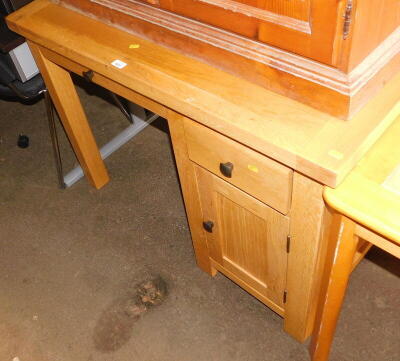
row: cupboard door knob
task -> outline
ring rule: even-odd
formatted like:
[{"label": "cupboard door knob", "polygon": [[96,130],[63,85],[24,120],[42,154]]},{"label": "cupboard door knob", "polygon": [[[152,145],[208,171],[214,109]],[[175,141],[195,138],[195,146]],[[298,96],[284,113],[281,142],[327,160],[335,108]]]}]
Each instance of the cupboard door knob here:
[{"label": "cupboard door knob", "polygon": [[204,222],[203,223],[203,227],[207,232],[212,233],[213,227],[214,227],[214,223],[211,221],[206,221]]},{"label": "cupboard door knob", "polygon": [[91,70],[87,70],[89,71],[84,71],[82,74],[85,79],[90,82],[92,81],[94,74],[95,73]]},{"label": "cupboard door knob", "polygon": [[230,162],[225,162],[227,163],[220,163],[220,171],[225,177],[230,178],[232,177],[232,173],[234,165]]}]

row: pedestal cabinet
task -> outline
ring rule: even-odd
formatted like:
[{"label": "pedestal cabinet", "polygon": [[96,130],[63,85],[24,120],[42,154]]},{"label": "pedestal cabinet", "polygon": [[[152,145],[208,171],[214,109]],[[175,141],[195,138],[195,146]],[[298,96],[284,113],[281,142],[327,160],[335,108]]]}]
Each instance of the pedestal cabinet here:
[{"label": "pedestal cabinet", "polygon": [[324,218],[324,208],[321,185],[295,172],[290,168],[184,116],[170,112],[169,125],[198,266],[213,276],[219,271],[224,274],[284,318],[285,330],[299,340],[305,340],[311,331],[315,308],[315,299],[319,277],[321,242],[321,229]]},{"label": "pedestal cabinet", "polygon": [[288,168],[236,142],[189,119],[184,119],[185,141],[190,161],[196,164],[194,172],[200,197],[200,203],[210,260],[215,268],[226,274],[282,316],[284,312],[283,307],[285,295],[289,233],[289,219],[285,215],[289,209],[291,194],[293,172]]}]

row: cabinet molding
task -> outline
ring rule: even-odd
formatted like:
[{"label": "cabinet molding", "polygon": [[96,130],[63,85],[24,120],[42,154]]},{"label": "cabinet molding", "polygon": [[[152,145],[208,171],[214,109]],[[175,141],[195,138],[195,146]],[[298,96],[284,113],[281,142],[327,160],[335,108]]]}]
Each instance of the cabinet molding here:
[{"label": "cabinet molding", "polygon": [[343,95],[352,96],[365,86],[380,69],[400,52],[400,26],[352,71],[348,74],[337,69],[326,65],[251,39],[187,18],[132,0],[129,1],[129,8],[122,2],[110,0],[90,0],[93,2],[146,21],[203,42],[218,48],[224,49],[241,56],[250,59],[295,76],[321,85]]},{"label": "cabinet molding", "polygon": [[311,30],[309,22],[293,18],[283,15],[277,14],[273,12],[267,10],[261,9],[241,3],[236,2],[238,1],[224,0],[199,0],[200,2],[207,3],[212,5],[219,6],[225,9],[240,13],[263,21],[271,22],[278,25],[289,28],[309,34],[311,34]]}]

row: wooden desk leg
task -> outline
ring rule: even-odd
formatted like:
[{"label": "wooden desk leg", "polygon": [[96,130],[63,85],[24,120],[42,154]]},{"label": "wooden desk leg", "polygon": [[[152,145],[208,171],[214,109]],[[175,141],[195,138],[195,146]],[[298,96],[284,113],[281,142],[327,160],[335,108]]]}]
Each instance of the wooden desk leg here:
[{"label": "wooden desk leg", "polygon": [[109,182],[109,177],[86,117],[68,71],[55,64],[44,57],[39,46],[31,42],[28,42],[55,106],[80,164],[86,176],[91,184],[98,189],[99,189]]},{"label": "wooden desk leg", "polygon": [[357,248],[358,238],[355,234],[355,225],[353,221],[339,214],[335,214],[332,221],[332,225],[327,253],[326,264],[324,272],[320,296],[314,329],[310,346],[310,353],[313,361],[324,361],[328,360],[329,352],[333,339],[337,322],[340,312],[348,282],[353,266],[353,261]]},{"label": "wooden desk leg", "polygon": [[203,220],[195,173],[194,166],[189,159],[184,133],[183,122],[184,117],[170,110],[167,115],[169,128],[173,145],[176,163],[178,168],[182,191],[184,198],[185,206],[191,233],[197,263],[200,268],[212,276],[216,275],[217,271],[211,264],[206,239],[202,225]]},{"label": "wooden desk leg", "polygon": [[285,331],[300,342],[305,341],[310,335],[314,324],[317,296],[316,292],[318,285],[320,271],[318,255],[322,246],[321,228],[323,224],[325,213],[325,206],[322,195],[324,186],[296,172],[295,173],[293,179],[292,205],[290,213],[290,230],[291,240],[290,251],[288,255],[288,260],[287,281],[286,285],[287,293],[287,298],[285,307],[284,326]]}]

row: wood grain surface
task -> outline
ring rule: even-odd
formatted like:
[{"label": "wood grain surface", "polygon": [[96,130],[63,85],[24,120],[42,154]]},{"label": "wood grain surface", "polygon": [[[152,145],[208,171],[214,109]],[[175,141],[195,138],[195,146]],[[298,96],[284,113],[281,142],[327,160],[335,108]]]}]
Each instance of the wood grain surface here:
[{"label": "wood grain surface", "polygon": [[[48,50],[43,51],[50,60],[66,64],[71,61],[95,72],[94,81],[101,76],[134,91],[205,125],[324,184],[335,187],[390,124],[400,111],[400,74],[387,84],[379,94],[350,121],[345,122],[202,63],[177,53],[44,0],[38,0],[8,17],[10,27]],[[117,58],[129,64],[122,69],[114,68],[110,63]],[[129,44],[140,44],[138,49],[130,49]]]}]

